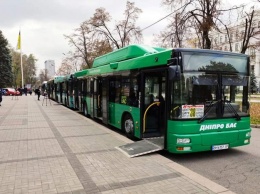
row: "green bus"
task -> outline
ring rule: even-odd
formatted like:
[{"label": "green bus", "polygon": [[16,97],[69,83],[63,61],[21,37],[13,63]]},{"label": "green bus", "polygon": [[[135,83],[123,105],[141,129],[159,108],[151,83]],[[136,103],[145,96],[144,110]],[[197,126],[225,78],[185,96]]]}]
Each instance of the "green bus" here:
[{"label": "green bus", "polygon": [[63,103],[63,98],[62,96],[64,95],[66,88],[64,88],[64,85],[66,82],[65,76],[55,76],[54,78],[49,80],[47,84],[49,98],[54,100],[55,101],[59,103]]},{"label": "green bus", "polygon": [[[80,71],[68,76],[67,80],[61,79],[56,84],[60,85],[65,84],[63,92],[57,91],[56,97],[65,94],[68,100],[58,101],[69,107],[82,111],[84,115],[100,120],[105,124],[113,126],[124,131],[129,138],[148,139],[160,138],[161,148],[173,153],[187,153],[204,151],[228,149],[233,147],[246,145],[250,143],[251,134],[249,108],[250,68],[249,57],[244,54],[202,49],[169,49],[136,45],[131,45],[96,58],[92,68]],[[67,104],[69,98],[71,103]]]}]

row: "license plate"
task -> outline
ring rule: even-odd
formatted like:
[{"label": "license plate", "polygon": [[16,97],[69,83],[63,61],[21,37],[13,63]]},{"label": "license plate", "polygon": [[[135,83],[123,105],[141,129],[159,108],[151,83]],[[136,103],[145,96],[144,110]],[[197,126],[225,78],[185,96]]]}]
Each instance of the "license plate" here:
[{"label": "license plate", "polygon": [[216,145],[212,146],[212,151],[221,150],[230,148],[229,147],[229,145],[228,144],[224,144],[222,145]]}]

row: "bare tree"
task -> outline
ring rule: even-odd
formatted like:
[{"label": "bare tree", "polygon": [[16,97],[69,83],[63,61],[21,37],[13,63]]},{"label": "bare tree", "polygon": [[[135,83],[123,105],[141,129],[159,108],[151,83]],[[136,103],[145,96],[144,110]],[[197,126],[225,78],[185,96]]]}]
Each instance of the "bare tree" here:
[{"label": "bare tree", "polygon": [[142,10],[134,6],[135,4],[128,1],[127,0],[126,9],[124,13],[125,17],[125,19],[123,20],[118,22],[115,26],[114,30],[109,29],[109,22],[111,21],[111,17],[109,13],[104,10],[106,9],[102,8],[98,8],[92,18],[90,18],[89,22],[93,27],[93,32],[94,30],[96,36],[102,36],[108,41],[109,41],[112,46],[118,49],[130,44],[130,42],[139,41],[141,40],[142,36],[139,26],[138,28],[135,24],[139,14],[143,11]]},{"label": "bare tree", "polygon": [[167,25],[164,31],[160,32],[160,33],[155,40],[155,41],[160,43],[160,46],[165,47],[182,47],[183,45],[183,41],[185,33],[184,32],[186,31],[185,28],[186,25],[182,23],[181,19],[181,15],[180,13],[176,13],[176,14],[172,16],[171,22]]},{"label": "bare tree", "polygon": [[255,12],[254,7],[252,7],[250,12],[248,13],[245,12],[245,16],[244,31],[242,42],[241,49],[241,53],[245,53],[249,46],[256,47],[257,47],[257,44],[253,45],[249,45],[250,41],[253,37],[257,38],[257,34],[258,36],[260,33],[258,26],[259,25],[255,23]]},{"label": "bare tree", "polygon": [[[212,44],[210,36],[210,32],[213,28],[218,29],[217,24],[220,20],[220,17],[223,13],[239,8],[235,6],[231,8],[225,9],[220,8],[222,0],[162,0],[163,4],[169,6],[176,8],[177,11],[177,7],[181,15],[181,20],[177,21],[181,25],[185,25],[185,29],[189,29],[196,33],[197,33],[201,48],[207,49],[211,49]],[[176,21],[171,22],[175,23]]]},{"label": "bare tree", "polygon": [[86,69],[87,67],[84,68],[84,64],[85,64],[83,59],[81,57],[81,59],[74,57],[73,53],[71,52],[70,52],[66,54],[62,53],[66,56],[65,57],[62,61],[62,63],[58,70],[56,74],[59,75],[67,75],[83,69]]},{"label": "bare tree", "polygon": [[74,72],[75,72],[75,70],[73,66],[73,63],[70,63],[68,59],[69,58],[67,58],[63,60],[61,65],[57,71],[57,75],[68,75]]},{"label": "bare tree", "polygon": [[181,12],[182,18],[180,22],[180,23],[185,24],[189,21],[194,20],[193,27],[197,28],[199,33],[200,33],[201,38],[202,48],[208,48],[208,50],[211,46],[211,41],[209,37],[209,33],[210,29],[214,26],[214,18],[219,16],[217,15],[221,14],[217,11],[218,5],[220,0],[183,0],[185,1],[179,0],[175,1],[171,0],[163,0],[163,4],[173,6],[180,3],[184,2],[183,7],[182,5]]},{"label": "bare tree", "polygon": [[[228,39],[229,49],[231,52],[233,51],[232,44],[236,43],[236,46],[235,51],[239,51],[238,44],[238,42],[241,42],[240,47],[240,53],[246,53],[246,50],[250,47],[254,49],[259,47],[258,42],[260,41],[255,41],[260,38],[259,36],[260,32],[258,26],[258,22],[256,13],[257,13],[254,9],[254,7],[251,7],[251,8],[248,12],[243,10],[239,10],[241,15],[236,20],[240,22],[239,23],[234,25],[231,24],[227,25],[222,22],[222,26],[223,25],[225,30],[221,31],[220,29],[219,32],[225,34],[226,38]],[[222,44],[224,43],[219,43]]]},{"label": "bare tree", "polygon": [[69,35],[64,35],[67,40],[68,38],[69,44],[69,45],[74,47],[75,48],[75,52],[73,54],[71,51],[71,57],[75,58],[75,60],[80,59],[84,60],[86,68],[90,68],[93,61],[89,60],[89,54],[88,49],[91,45],[91,37],[89,37],[89,33],[91,33],[91,32],[87,23],[85,22],[83,22],[80,26],[79,28],[75,29],[75,31],[73,34]]},{"label": "bare tree", "polygon": [[39,76],[40,82],[41,84],[43,81],[47,81],[51,78],[50,77],[48,74],[48,70],[47,69],[44,69],[40,70]]},{"label": "bare tree", "polygon": [[70,52],[69,60],[75,62],[73,63],[81,64],[81,69],[90,68],[92,67],[93,60],[98,56],[105,54],[112,51],[112,48],[120,48],[125,46],[129,44],[134,41],[140,40],[142,36],[140,30],[140,28],[135,26],[136,21],[138,18],[138,16],[142,11],[138,8],[134,6],[134,3],[127,2],[126,7],[125,14],[125,19],[118,22],[115,26],[114,30],[109,29],[109,22],[112,20],[108,12],[106,12],[104,8],[98,8],[93,16],[88,20],[82,22],[79,28],[75,29],[74,33],[70,35],[64,35],[67,40],[68,40],[70,45],[75,48],[75,52]]}]

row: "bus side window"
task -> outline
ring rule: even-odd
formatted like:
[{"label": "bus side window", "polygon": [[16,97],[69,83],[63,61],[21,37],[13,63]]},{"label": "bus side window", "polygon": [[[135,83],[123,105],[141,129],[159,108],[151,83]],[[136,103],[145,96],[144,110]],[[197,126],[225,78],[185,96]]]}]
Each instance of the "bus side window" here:
[{"label": "bus side window", "polygon": [[154,102],[154,95],[152,94],[146,94],[145,99],[145,106],[148,106]]},{"label": "bus side window", "polygon": [[154,101],[154,95],[153,94],[149,94],[149,104],[152,104]]},{"label": "bus side window", "polygon": [[128,105],[137,107],[138,106],[138,102],[137,95],[136,96],[135,92],[131,91],[130,92],[128,99]]},{"label": "bus side window", "polygon": [[115,102],[116,95],[115,82],[114,81],[110,81],[110,86],[109,101],[111,102]]}]

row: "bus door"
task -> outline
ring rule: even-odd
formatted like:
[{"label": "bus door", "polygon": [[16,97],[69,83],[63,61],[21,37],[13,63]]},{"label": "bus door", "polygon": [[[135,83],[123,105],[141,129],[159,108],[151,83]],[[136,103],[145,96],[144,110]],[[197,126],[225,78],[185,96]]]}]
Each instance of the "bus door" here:
[{"label": "bus door", "polygon": [[95,117],[101,119],[102,119],[102,78],[100,77],[96,78],[94,78],[93,96],[93,117]]},{"label": "bus door", "polygon": [[164,136],[166,129],[165,130],[166,124],[166,109],[165,105],[166,89],[166,70],[163,69],[159,70],[158,69],[154,71],[144,71],[142,75],[142,87],[141,93],[142,91],[141,100],[141,111],[142,129],[144,138],[155,137],[159,137]]},{"label": "bus door", "polygon": [[86,95],[86,91],[84,89],[85,84],[86,80],[84,79],[80,79],[79,81],[78,90],[78,94],[79,92],[78,97],[78,106],[79,106],[78,108],[80,112],[83,112],[83,101],[84,103],[83,99]]},{"label": "bus door", "polygon": [[142,136],[143,140],[135,142],[117,147],[129,156],[129,157],[133,157],[143,155],[149,153],[155,152],[161,150],[165,148],[166,122],[166,108],[165,97],[167,96],[166,91],[166,71],[164,67],[160,69],[152,70],[146,70],[141,72],[141,80],[139,93],[141,117],[140,116],[141,124],[141,128]]},{"label": "bus door", "polygon": [[103,123],[108,124],[108,117],[109,119],[108,115],[109,111],[108,110],[109,102],[108,104],[109,100],[109,95],[108,97],[109,91],[109,78],[105,77],[103,77],[102,80],[102,84],[101,99],[100,99],[102,107],[101,106],[102,110],[101,109],[102,113],[102,119]]},{"label": "bus door", "polygon": [[59,97],[60,95],[60,101],[58,102],[63,103],[63,97],[62,99],[64,87],[63,88],[63,83],[64,82],[60,83],[60,92]]},{"label": "bus door", "polygon": [[54,99],[57,103],[58,101],[58,86],[57,85],[59,84],[54,83]]}]

